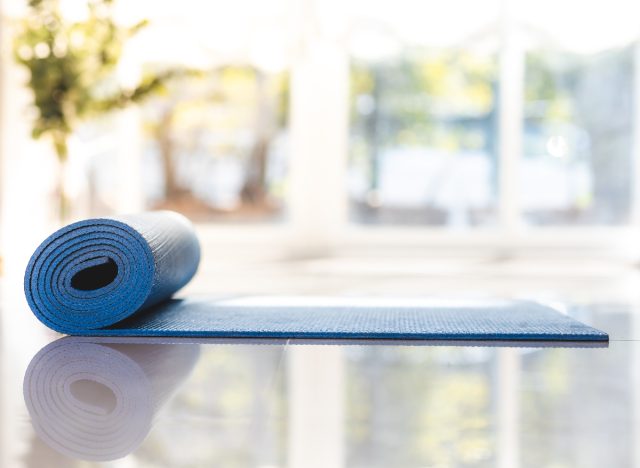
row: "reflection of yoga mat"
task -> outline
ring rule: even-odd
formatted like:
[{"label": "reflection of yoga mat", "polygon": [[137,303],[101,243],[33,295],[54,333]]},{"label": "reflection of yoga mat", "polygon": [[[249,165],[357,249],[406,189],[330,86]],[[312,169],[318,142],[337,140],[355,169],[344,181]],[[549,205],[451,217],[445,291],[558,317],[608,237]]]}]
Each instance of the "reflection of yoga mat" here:
[{"label": "reflection of yoga mat", "polygon": [[82,221],[63,228],[45,240],[32,256],[25,275],[25,290],[28,302],[37,317],[49,327],[64,333],[80,335],[162,336],[357,339],[553,340],[580,341],[604,341],[609,338],[605,333],[582,324],[549,308],[530,302],[455,303],[420,300],[334,299],[316,300],[303,298],[200,300],[191,299],[163,302],[192,278],[199,262],[199,246],[191,226],[182,216],[168,212],[158,212],[118,218]]},{"label": "reflection of yoga mat", "polygon": [[57,451],[71,457],[99,461],[113,460],[128,455],[140,445],[150,431],[154,417],[162,406],[191,372],[199,355],[199,346],[192,344],[155,345],[149,344],[98,344],[85,341],[81,338],[63,338],[45,347],[33,358],[26,372],[24,383],[24,397],[35,431],[42,440]]}]

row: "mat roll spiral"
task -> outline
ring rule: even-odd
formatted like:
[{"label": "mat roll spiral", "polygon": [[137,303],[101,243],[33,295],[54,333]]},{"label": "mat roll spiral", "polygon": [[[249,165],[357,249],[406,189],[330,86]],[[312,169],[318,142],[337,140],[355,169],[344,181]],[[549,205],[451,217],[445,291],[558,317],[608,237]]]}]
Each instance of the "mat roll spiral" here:
[{"label": "mat roll spiral", "polygon": [[200,258],[200,247],[191,223],[181,215],[166,210],[119,217],[89,219],[71,224],[53,233],[36,249],[26,269],[24,283],[26,297],[30,307],[39,320],[56,331],[71,334],[82,334],[112,325],[168,298],[187,283],[195,274]]}]

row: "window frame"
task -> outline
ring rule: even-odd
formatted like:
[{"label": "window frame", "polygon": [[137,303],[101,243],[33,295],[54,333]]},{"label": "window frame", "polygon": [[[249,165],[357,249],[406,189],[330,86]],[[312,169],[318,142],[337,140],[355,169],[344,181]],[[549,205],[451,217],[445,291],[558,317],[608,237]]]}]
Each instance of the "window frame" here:
[{"label": "window frame", "polygon": [[[313,208],[321,211],[313,217],[320,219],[332,219],[337,225],[330,228],[307,217],[299,216],[294,209],[290,218],[293,232],[314,232],[312,239],[297,239],[309,247],[316,239],[315,248],[329,247],[335,249],[347,247],[406,246],[459,249],[465,247],[514,252],[532,249],[562,248],[567,252],[580,252],[589,251],[628,258],[640,256],[640,242],[634,242],[640,232],[640,116],[640,96],[640,92],[635,92],[633,106],[634,122],[632,158],[633,176],[630,222],[622,226],[525,226],[517,185],[522,155],[525,64],[525,47],[522,27],[517,14],[515,0],[505,0],[498,25],[500,38],[499,47],[499,97],[498,150],[499,170],[498,205],[499,219],[495,227],[477,227],[458,231],[438,226],[361,226],[349,222],[346,215],[348,200],[346,184],[331,184],[331,188],[338,188],[342,193],[341,197],[332,197],[330,202]],[[308,170],[305,174],[313,174],[325,164],[340,168],[340,174],[335,175],[338,181],[346,181],[348,147],[344,144],[341,152],[324,152],[332,162],[320,162],[302,153],[291,152],[292,163],[299,165],[307,164],[315,168]],[[304,174],[293,172],[288,202],[313,196],[307,192],[313,185],[313,180],[305,179]],[[302,96],[293,96],[292,101],[292,141],[297,138],[295,122],[299,108],[314,105]],[[640,90],[640,42],[636,47],[634,90]],[[343,142],[348,131],[348,127],[336,130],[334,138]],[[345,97],[342,110],[335,108],[335,113],[347,112],[349,99]],[[331,118],[330,112],[317,115],[318,121]],[[313,38],[317,41],[332,41],[319,35]],[[345,52],[335,48],[334,53],[338,55]],[[320,67],[315,71],[320,74],[324,71]],[[346,70],[340,76],[348,77]],[[296,63],[291,73],[296,73]]]}]

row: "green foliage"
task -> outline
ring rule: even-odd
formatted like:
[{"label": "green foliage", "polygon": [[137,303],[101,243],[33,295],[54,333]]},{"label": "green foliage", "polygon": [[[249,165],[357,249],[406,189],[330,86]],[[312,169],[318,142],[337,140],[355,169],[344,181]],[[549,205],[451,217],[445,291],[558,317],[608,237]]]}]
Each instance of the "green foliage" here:
[{"label": "green foliage", "polygon": [[541,50],[543,51],[532,51],[526,55],[526,79],[524,83],[525,105],[526,117],[532,122],[570,122],[575,119],[574,110],[572,105],[575,83],[581,72],[583,65],[574,54]]},{"label": "green foliage", "polygon": [[[454,151],[464,148],[474,150],[485,146],[484,127],[494,108],[494,85],[496,78],[496,60],[494,56],[476,55],[459,50],[439,51],[424,49],[408,49],[406,54],[396,59],[378,63],[353,62],[351,73],[351,114],[353,133],[356,146],[362,140],[369,142],[375,139],[374,145],[380,148],[400,146],[409,147],[425,146]],[[359,104],[363,101],[367,104],[364,109]]]},{"label": "green foliage", "polygon": [[38,113],[33,124],[33,138],[51,137],[60,160],[64,160],[67,153],[67,137],[81,120],[142,100],[158,90],[173,73],[169,72],[158,75],[144,77],[135,89],[122,89],[115,80],[115,71],[122,54],[124,42],[147,25],[145,20],[131,27],[122,27],[113,20],[113,0],[89,0],[87,17],[80,21],[70,21],[64,18],[60,8],[59,0],[30,0],[28,14],[19,24],[14,44],[15,59],[30,71],[29,85],[34,95],[34,103]]},{"label": "green foliage", "polygon": [[[199,151],[215,156],[235,154],[241,157],[247,153],[246,130],[256,127],[257,114],[267,111],[269,115],[263,119],[276,128],[285,127],[288,110],[288,78],[286,73],[263,75],[254,67],[246,65],[225,65],[204,72],[184,74],[180,79],[174,79],[167,86],[168,94],[151,100],[145,108],[145,130],[152,134],[167,130],[162,128],[163,115],[168,112],[171,114],[171,129],[173,143],[188,151]],[[259,108],[261,100],[266,101],[268,110]]]}]

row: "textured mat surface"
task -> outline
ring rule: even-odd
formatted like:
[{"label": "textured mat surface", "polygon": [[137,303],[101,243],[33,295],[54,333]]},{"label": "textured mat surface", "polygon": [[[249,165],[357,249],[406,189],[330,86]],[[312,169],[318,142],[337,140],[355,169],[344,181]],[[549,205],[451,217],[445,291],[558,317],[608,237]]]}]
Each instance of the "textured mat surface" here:
[{"label": "textured mat surface", "polygon": [[255,297],[251,298],[222,299],[206,298],[175,299],[106,329],[97,331],[101,335],[126,335],[236,337],[381,339],[520,340],[532,340],[601,341],[609,339],[607,334],[581,323],[550,308],[536,303],[523,301],[463,302],[441,301],[425,299],[403,300],[356,298]]},{"label": "textured mat surface", "polygon": [[165,300],[189,281],[196,272],[200,257],[199,243],[190,222],[179,214],[165,211],[110,218],[90,219],[69,225],[52,234],[36,249],[26,269],[24,282],[26,298],[34,314],[50,328],[64,333],[73,334],[112,325],[137,312]]},{"label": "textured mat surface", "polygon": [[229,337],[349,339],[524,340],[607,341],[608,335],[542,305],[526,302],[457,303],[427,300],[272,298],[166,300],[194,276],[200,257],[199,244],[190,223],[182,216],[169,212],[152,212],[133,216],[82,221],[63,228],[45,240],[32,256],[25,274],[25,291],[28,303],[37,317],[52,329],[72,335]]}]

